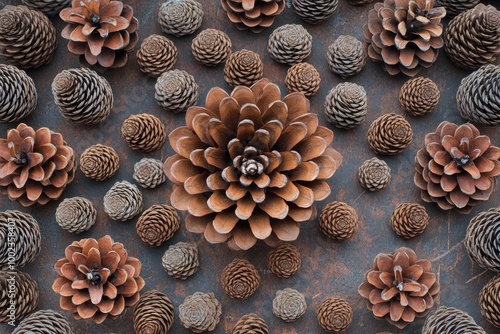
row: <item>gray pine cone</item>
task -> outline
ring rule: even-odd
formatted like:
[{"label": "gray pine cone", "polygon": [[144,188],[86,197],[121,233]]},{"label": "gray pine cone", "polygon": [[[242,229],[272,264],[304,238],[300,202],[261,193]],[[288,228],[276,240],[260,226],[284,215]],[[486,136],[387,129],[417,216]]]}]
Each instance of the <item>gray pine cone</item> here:
[{"label": "gray pine cone", "polygon": [[341,35],[328,47],[327,58],[330,70],[334,73],[338,75],[343,79],[345,79],[359,73],[367,63],[367,54],[362,42],[358,40],[354,37],[349,35]]},{"label": "gray pine cone", "polygon": [[154,34],[149,36],[142,41],[140,49],[137,52],[137,61],[141,71],[152,77],[157,77],[172,68],[177,60],[178,54],[178,49],[171,40],[161,35]]},{"label": "gray pine cone", "polygon": [[35,110],[37,102],[37,92],[33,80],[28,76],[24,70],[21,70],[14,66],[2,64],[0,64],[0,123],[9,122],[15,122],[28,115]]},{"label": "gray pine cone", "polygon": [[104,196],[104,210],[112,220],[116,220],[125,221],[131,219],[142,211],[144,205],[142,193],[140,191],[136,186],[126,181],[116,182]]},{"label": "gray pine cone", "polygon": [[292,0],[292,4],[294,9],[298,16],[306,22],[310,24],[317,24],[322,22],[330,17],[338,7],[338,0]]},{"label": "gray pine cone", "polygon": [[32,9],[42,12],[48,16],[52,16],[57,14],[63,9],[71,5],[72,0],[21,0],[22,4]]},{"label": "gray pine cone", "polygon": [[199,265],[198,250],[196,244],[191,242],[180,242],[176,244],[169,246],[168,250],[164,254],[162,258],[162,265],[167,274],[176,278],[183,280],[185,280],[197,272]]},{"label": "gray pine cone", "polygon": [[133,177],[138,183],[141,187],[146,188],[154,188],[166,181],[166,177],[162,170],[163,162],[159,160],[150,158],[144,158],[137,162],[134,166],[134,172]]},{"label": "gray pine cone", "polygon": [[10,311],[8,307],[11,301],[10,290],[10,286],[13,282],[15,286],[15,293],[13,299],[12,299],[16,306],[14,313],[14,317],[16,322],[21,320],[34,310],[37,306],[39,301],[39,291],[37,283],[29,274],[9,269],[8,271],[0,271],[0,324],[7,323],[12,320],[10,317]]},{"label": "gray pine cone", "polygon": [[158,104],[166,110],[175,113],[185,112],[189,107],[194,105],[199,99],[198,85],[195,81],[194,77],[183,70],[175,70],[164,72],[157,80],[155,87],[155,97]]},{"label": "gray pine cone", "polygon": [[298,291],[294,289],[289,288],[285,288],[285,289],[277,291],[274,299],[273,300],[273,314],[279,318],[287,322],[293,322],[300,318],[301,316],[305,314],[307,308],[307,304],[304,295]]},{"label": "gray pine cone", "polygon": [[173,35],[178,37],[191,34],[201,26],[204,14],[203,12],[202,5],[198,2],[194,0],[168,0],[161,4],[158,13],[158,22],[163,32]]},{"label": "gray pine cone", "polygon": [[486,334],[483,328],[476,324],[473,318],[465,312],[455,308],[451,307],[440,306],[436,311],[428,315],[426,319],[422,330],[422,334],[456,334],[460,333],[475,334]]},{"label": "gray pine cone", "polygon": [[220,320],[220,317],[222,313],[222,308],[220,302],[215,297],[213,293],[209,293],[195,292],[194,294],[186,297],[184,301],[179,307],[179,318],[182,325],[186,328],[190,329],[195,333],[200,333],[208,331],[213,331]]},{"label": "gray pine cone", "polygon": [[75,334],[67,318],[58,312],[48,309],[50,310],[40,310],[31,314],[25,318],[17,325],[12,334]]},{"label": "gray pine cone", "polygon": [[272,58],[278,62],[291,65],[302,62],[304,60],[310,55],[312,47],[312,37],[302,25],[296,24],[285,24],[275,29],[270,35],[267,46],[267,50]]},{"label": "gray pine cone", "polygon": [[482,316],[495,327],[500,328],[500,275],[496,275],[491,279],[487,282],[481,290],[479,296],[479,304],[481,311]]},{"label": "gray pine cone", "polygon": [[338,128],[349,129],[353,128],[361,124],[365,119],[367,112],[367,95],[365,89],[361,86],[354,83],[345,82],[339,84],[332,88],[326,97],[324,106],[327,119]]},{"label": "gray pine cone", "polygon": [[374,157],[365,161],[358,169],[357,174],[357,178],[360,185],[364,188],[370,191],[374,191],[384,189],[388,184],[391,178],[391,170],[385,161],[381,160],[376,157]]},{"label": "gray pine cone", "polygon": [[207,66],[215,66],[223,62],[225,62],[231,53],[232,42],[227,34],[220,30],[208,28],[202,31],[193,39],[191,47],[194,58],[200,63]]},{"label": "gray pine cone", "polygon": [[452,18],[460,13],[473,8],[481,1],[479,0],[435,0],[436,4],[435,5],[436,7],[440,6],[444,6],[446,10],[446,16],[450,18]]},{"label": "gray pine cone", "polygon": [[56,221],[61,227],[69,232],[78,234],[88,230],[95,224],[97,216],[97,211],[94,207],[91,201],[83,197],[65,198],[59,205],[56,210],[55,217]]}]

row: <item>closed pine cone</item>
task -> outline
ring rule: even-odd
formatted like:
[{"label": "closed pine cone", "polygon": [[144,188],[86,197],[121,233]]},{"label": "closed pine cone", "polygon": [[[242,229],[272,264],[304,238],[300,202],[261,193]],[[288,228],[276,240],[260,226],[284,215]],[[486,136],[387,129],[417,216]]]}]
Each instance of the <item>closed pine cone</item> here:
[{"label": "closed pine cone", "polygon": [[257,33],[261,32],[265,28],[270,27],[273,23],[276,16],[283,12],[285,5],[285,0],[221,0],[221,4],[228,17],[236,26],[240,30],[250,29],[252,32]]},{"label": "closed pine cone", "polygon": [[164,36],[155,34],[149,36],[142,41],[140,49],[137,52],[137,60],[140,70],[144,73],[152,77],[157,77],[172,68],[177,60],[178,54],[178,50],[172,41]]},{"label": "closed pine cone", "polygon": [[103,203],[105,211],[111,219],[116,220],[125,221],[131,219],[142,211],[143,207],[143,196],[139,189],[134,185],[125,180],[121,182],[116,182],[105,195]]},{"label": "closed pine cone", "polygon": [[302,62],[304,63],[298,63],[289,68],[285,80],[285,85],[289,93],[296,92],[301,92],[305,94],[305,96],[310,97],[314,95],[320,88],[321,78],[319,73],[314,66],[308,63]]},{"label": "closed pine cone", "polygon": [[56,221],[61,227],[69,232],[78,234],[88,230],[95,224],[97,216],[97,211],[94,207],[91,201],[83,197],[65,198],[58,206],[56,210],[55,217]]},{"label": "closed pine cone", "polygon": [[180,242],[176,244],[169,246],[168,250],[164,254],[162,258],[162,265],[167,274],[176,278],[183,280],[185,280],[197,272],[199,265],[198,250],[195,243],[187,242]]},{"label": "closed pine cone", "polygon": [[[13,320],[9,317],[10,313],[9,307],[11,302],[9,286],[13,283],[15,286],[15,293],[13,299],[15,306],[14,316],[16,322],[21,320],[34,310],[37,306],[39,301],[39,292],[37,283],[29,274],[18,271],[13,271],[10,269],[7,271],[0,271],[0,324],[9,322]],[[12,281],[12,276],[16,277]]]},{"label": "closed pine cone", "polygon": [[158,22],[163,32],[173,35],[178,37],[191,34],[201,26],[204,13],[201,4],[194,0],[168,0],[161,4],[158,13]]},{"label": "closed pine cone", "polygon": [[134,166],[134,171],[133,178],[137,181],[139,185],[145,188],[154,188],[166,181],[166,177],[162,170],[163,162],[159,160],[150,158],[144,158],[137,162]]},{"label": "closed pine cone", "polygon": [[164,126],[158,117],[151,114],[143,113],[144,114],[133,115],[129,116],[122,124],[121,131],[123,137],[132,150],[140,150],[146,152],[151,152],[159,149],[163,144],[166,138],[166,132]]},{"label": "closed pine cone", "polygon": [[180,227],[180,218],[174,208],[165,204],[163,205],[153,205],[141,214],[136,224],[136,230],[141,240],[150,246],[157,247],[166,241],[169,240]]},{"label": "closed pine cone", "polygon": [[66,7],[70,6],[72,0],[22,0],[21,3],[31,9],[39,11],[47,15],[48,16],[52,16],[57,14]]},{"label": "closed pine cone", "polygon": [[306,22],[310,24],[317,24],[322,22],[330,17],[338,7],[338,0],[292,0],[292,4],[294,9],[298,16]]},{"label": "closed pine cone", "polygon": [[242,49],[242,50],[231,53],[226,61],[224,69],[224,80],[229,86],[233,87],[241,85],[246,86],[250,86],[262,78],[263,74],[263,63],[258,54],[250,50]]},{"label": "closed pine cone", "polygon": [[355,209],[343,202],[338,201],[334,201],[324,206],[319,217],[319,226],[321,231],[327,236],[333,239],[342,240],[351,238],[358,226],[358,218]]},{"label": "closed pine cone", "polygon": [[242,259],[235,259],[223,269],[221,276],[222,286],[225,291],[231,298],[242,299],[246,299],[252,295],[257,289],[260,283],[260,277],[254,266],[246,260]]},{"label": "closed pine cone", "polygon": [[174,307],[170,299],[163,292],[156,290],[150,290],[142,295],[138,302],[134,307],[133,312],[134,329],[136,334],[166,334],[172,326],[174,321]]},{"label": "closed pine cone", "polygon": [[448,18],[452,18],[460,13],[473,8],[481,1],[479,0],[436,0],[436,4],[440,6],[444,6],[446,10],[446,15]]},{"label": "closed pine cone", "polygon": [[409,239],[422,234],[426,228],[429,222],[429,216],[424,206],[414,203],[402,203],[397,206],[391,216],[390,221],[391,226],[394,232],[399,236]]},{"label": "closed pine cone", "polygon": [[292,65],[301,62],[310,55],[312,47],[312,37],[302,25],[296,24],[285,24],[275,29],[270,35],[267,46],[267,50],[272,58],[278,62]]},{"label": "closed pine cone", "polygon": [[232,42],[227,34],[220,30],[208,28],[202,31],[194,38],[191,45],[192,53],[195,59],[200,63],[207,66],[215,66],[223,62],[225,62],[231,53]]},{"label": "closed pine cone", "polygon": [[349,129],[356,127],[364,121],[367,113],[367,95],[365,89],[361,86],[354,83],[344,82],[345,83],[340,83],[330,90],[325,99],[324,108],[325,106],[325,114],[328,120],[338,128]]},{"label": "closed pine cone", "polygon": [[375,191],[383,189],[389,184],[391,177],[391,169],[385,161],[381,160],[376,157],[374,157],[365,161],[358,169],[357,174],[357,179],[360,185],[364,188],[370,191]]},{"label": "closed pine cone", "polygon": [[373,121],[368,130],[367,139],[370,147],[376,154],[387,155],[395,155],[400,153],[411,144],[413,133],[410,123],[403,118],[402,116],[392,113],[390,114],[385,114],[379,117],[374,121]]},{"label": "closed pine cone", "polygon": [[373,0],[348,0],[348,2],[350,5],[359,6],[369,3],[373,2]]},{"label": "closed pine cone", "polygon": [[37,92],[33,80],[28,76],[24,70],[21,70],[14,66],[2,64],[0,64],[0,123],[9,122],[15,122],[30,114],[35,110],[37,102]]},{"label": "closed pine cone", "polygon": [[79,163],[80,165],[80,169],[86,177],[99,181],[107,180],[115,174],[119,167],[119,157],[116,152],[112,147],[100,144],[96,144],[84,150],[81,155]]},{"label": "closed pine cone", "polygon": [[291,244],[287,243],[280,243],[276,248],[272,250],[268,253],[267,262],[268,266],[272,273],[279,277],[288,278],[295,274],[299,269],[301,265],[301,258],[300,253],[297,247]]},{"label": "closed pine cone", "polygon": [[49,309],[47,310],[40,310],[31,314],[18,323],[12,334],[43,334],[47,333],[54,334],[75,334],[67,318],[58,312]]},{"label": "closed pine cone", "polygon": [[327,58],[330,70],[334,73],[339,75],[343,79],[347,79],[347,78],[357,74],[361,71],[366,64],[367,60],[367,53],[361,41],[350,35],[341,35],[328,47],[327,54]]},{"label": "closed pine cone", "polygon": [[479,299],[479,303],[481,311],[482,316],[494,326],[500,328],[500,275],[496,275],[484,286],[480,292]]},{"label": "closed pine cone", "polygon": [[239,319],[232,330],[231,334],[269,334],[269,330],[265,320],[253,313],[242,316],[240,319]]},{"label": "closed pine cone", "polygon": [[317,319],[319,324],[324,330],[328,332],[339,333],[347,329],[351,325],[353,317],[353,311],[349,303],[345,300],[341,298],[335,297],[331,297],[324,300],[321,304],[317,310]]},{"label": "closed pine cone", "polygon": [[179,307],[179,318],[182,325],[195,333],[200,333],[208,331],[213,331],[218,323],[219,323],[222,312],[222,308],[220,302],[215,297],[213,293],[209,293],[195,292],[194,294],[186,297],[184,301]]},{"label": "closed pine cone", "polygon": [[40,12],[21,5],[17,6],[6,5],[0,12],[0,57],[3,58],[11,64],[22,69],[33,69],[49,63],[52,59],[57,46],[56,31],[53,25],[46,15]]},{"label": "closed pine cone", "polygon": [[404,83],[400,90],[399,99],[400,104],[404,111],[413,116],[421,116],[432,111],[437,105],[439,101],[440,95],[438,87],[431,79],[422,77],[410,79]]},{"label": "closed pine cone", "polygon": [[198,101],[199,95],[198,88],[198,84],[195,82],[194,77],[183,70],[174,70],[164,72],[157,80],[155,87],[155,98],[158,104],[166,110],[174,113],[178,113],[186,111],[190,107],[194,105]]},{"label": "closed pine cone", "polygon": [[294,289],[289,288],[285,288],[285,289],[277,291],[274,299],[273,300],[273,314],[279,318],[287,322],[293,322],[299,319],[303,315],[305,314],[307,308],[307,304],[304,295],[298,291]]},{"label": "closed pine cone", "polygon": [[483,328],[476,324],[473,318],[465,312],[455,308],[451,307],[440,306],[437,310],[429,315],[426,319],[422,330],[422,334],[455,334],[459,333],[476,334],[486,334],[486,332]]}]

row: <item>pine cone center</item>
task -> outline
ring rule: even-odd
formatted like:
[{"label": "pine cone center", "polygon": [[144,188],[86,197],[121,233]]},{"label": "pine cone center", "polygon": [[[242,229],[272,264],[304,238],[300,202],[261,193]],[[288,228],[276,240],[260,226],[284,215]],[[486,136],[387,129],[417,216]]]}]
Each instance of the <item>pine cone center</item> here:
[{"label": "pine cone center", "polygon": [[8,146],[10,151],[11,156],[11,160],[18,165],[23,166],[23,167],[29,165],[29,154],[23,150],[16,152],[15,147],[13,142],[9,142]]},{"label": "pine cone center", "polygon": [[90,284],[94,286],[98,286],[102,284],[102,278],[100,273],[98,269],[91,269],[86,275],[87,278]]}]

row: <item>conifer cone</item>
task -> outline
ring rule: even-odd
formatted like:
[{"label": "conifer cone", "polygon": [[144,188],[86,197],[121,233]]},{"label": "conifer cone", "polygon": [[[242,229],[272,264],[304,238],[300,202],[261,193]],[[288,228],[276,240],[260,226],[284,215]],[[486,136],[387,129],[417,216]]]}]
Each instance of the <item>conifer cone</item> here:
[{"label": "conifer cone", "polygon": [[368,130],[367,139],[370,147],[376,154],[387,155],[395,155],[400,153],[410,145],[413,136],[413,132],[410,123],[401,116],[393,113],[385,114],[379,117],[374,121],[373,121]]},{"label": "conifer cone", "polygon": [[358,218],[355,209],[343,202],[338,201],[334,201],[324,206],[319,217],[319,226],[321,231],[327,236],[333,239],[342,240],[351,238],[358,226]]},{"label": "conifer cone", "polygon": [[171,40],[162,35],[152,34],[143,40],[140,48],[137,52],[137,60],[140,70],[144,73],[152,77],[158,77],[163,73],[171,69],[177,61],[178,53],[178,49]]},{"label": "conifer cone", "polygon": [[21,0],[22,4],[31,9],[39,11],[45,14],[49,17],[57,14],[63,9],[71,5],[72,0]]},{"label": "conifer cone", "polygon": [[213,293],[209,293],[195,292],[194,294],[186,297],[184,301],[179,307],[179,318],[182,325],[195,333],[200,333],[208,331],[213,331],[218,323],[219,323],[222,310],[220,302],[215,298]]},{"label": "conifer cone", "polygon": [[126,181],[116,182],[105,195],[103,203],[105,211],[111,219],[116,220],[125,221],[131,219],[142,211],[144,205],[142,193],[140,191],[136,186]]},{"label": "conifer cone", "polygon": [[373,2],[373,0],[348,0],[348,2],[350,5],[359,6]]},{"label": "conifer cone", "polygon": [[317,24],[322,22],[332,16],[334,12],[338,6],[338,0],[292,0],[292,4],[294,9],[298,16],[306,22],[310,24]]},{"label": "conifer cone", "polygon": [[48,309],[50,310],[40,310],[31,314],[18,323],[12,334],[75,334],[67,318],[58,312]]},{"label": "conifer cone", "polygon": [[166,181],[166,177],[162,170],[163,162],[159,160],[150,158],[144,158],[137,162],[134,166],[134,172],[133,177],[138,183],[141,187],[146,188],[154,188]]},{"label": "conifer cone", "polygon": [[96,124],[103,121],[108,117],[113,106],[113,95],[111,87],[109,83],[105,78],[100,76],[93,70],[86,68],[78,68],[74,69],[64,70],[55,77],[52,83],[52,93],[54,97],[54,101],[63,117],[72,121],[78,124]]},{"label": "conifer cone", "polygon": [[100,144],[96,144],[85,149],[81,154],[79,163],[80,165],[80,169],[86,177],[99,181],[107,180],[115,174],[119,167],[119,157],[116,152],[112,147]]},{"label": "conifer cone", "polygon": [[333,89],[332,87],[325,99],[324,108],[325,106],[325,114],[328,120],[338,128],[349,129],[356,127],[364,121],[367,113],[367,95],[365,89],[361,86],[354,83],[345,82],[337,84]]},{"label": "conifer cone", "polygon": [[198,84],[195,82],[194,77],[183,70],[174,70],[164,72],[157,80],[155,87],[155,98],[158,104],[166,110],[174,113],[178,113],[186,111],[190,107],[194,105],[198,101],[199,95],[198,88]]},{"label": "conifer cone", "polygon": [[269,27],[273,24],[275,17],[282,13],[285,7],[285,0],[221,0],[221,4],[228,17],[236,26],[240,30],[250,29],[253,33],[259,33],[265,28]]},{"label": "conifer cone", "polygon": [[304,93],[306,97],[310,97],[314,95],[320,88],[321,78],[319,73],[314,66],[308,63],[302,62],[304,63],[298,63],[289,68],[285,80],[285,85],[289,93],[298,92]]},{"label": "conifer cone", "polygon": [[486,334],[485,330],[475,323],[474,319],[467,313],[458,309],[451,307],[440,306],[437,310],[429,315],[426,319],[422,330],[422,334],[454,334],[458,333],[479,334]]},{"label": "conifer cone", "polygon": [[226,61],[224,69],[224,79],[227,84],[233,88],[240,85],[247,86],[251,86],[263,77],[263,63],[258,54],[250,50],[242,49],[242,50],[231,53]]},{"label": "conifer cone", "polygon": [[349,35],[341,35],[328,47],[327,58],[330,70],[334,73],[339,75],[344,80],[360,72],[366,64],[367,60],[367,54],[362,43],[354,37]]},{"label": "conifer cone", "polygon": [[215,66],[226,61],[231,53],[232,43],[228,35],[224,31],[209,28],[202,31],[194,38],[191,45],[192,53],[195,59],[200,63],[207,66]]},{"label": "conifer cone", "polygon": [[448,18],[452,18],[464,11],[474,8],[480,1],[481,0],[436,0],[436,5],[437,5],[445,7],[446,11],[446,15]]},{"label": "conifer cone", "polygon": [[364,161],[362,165],[358,168],[357,175],[357,179],[360,185],[364,188],[370,191],[375,191],[383,189],[387,186],[390,181],[391,177],[391,169],[385,161],[381,160],[376,157],[372,158]]},{"label": "conifer cone", "polygon": [[164,254],[162,258],[162,265],[168,275],[172,276],[179,279],[184,280],[196,273],[199,266],[198,250],[195,243],[180,242],[176,244],[169,246],[168,250]]},{"label": "conifer cone", "polygon": [[91,201],[83,197],[65,198],[58,206],[56,210],[55,217],[56,221],[61,227],[69,232],[78,234],[88,230],[95,224],[97,216],[97,211],[94,207]]},{"label": "conifer cone", "polygon": [[267,264],[272,273],[279,277],[288,278],[295,274],[299,269],[301,265],[301,258],[300,253],[297,247],[291,244],[287,243],[280,243],[276,248],[271,250],[268,254],[267,259]]},{"label": "conifer cone", "polygon": [[194,0],[168,0],[161,4],[158,13],[158,22],[163,32],[179,37],[192,34],[201,26],[204,13],[201,4]]},{"label": "conifer cone", "polygon": [[390,224],[394,232],[399,236],[409,239],[422,234],[426,228],[429,222],[429,216],[426,211],[425,207],[415,203],[402,203],[397,206],[391,216],[390,220]]},{"label": "conifer cone", "polygon": [[294,289],[289,288],[285,288],[285,289],[277,291],[274,299],[273,300],[273,314],[279,318],[287,322],[293,322],[299,319],[303,315],[305,314],[307,308],[307,304],[304,295],[298,291]]},{"label": "conifer cone", "polygon": [[133,115],[129,116],[122,124],[121,131],[123,137],[131,149],[136,150],[140,150],[146,152],[151,152],[159,149],[163,144],[166,138],[166,132],[164,126],[159,118],[151,114],[143,113],[144,114]]},{"label": "conifer cone", "polygon": [[165,204],[163,205],[153,205],[141,214],[136,224],[136,231],[142,241],[152,247],[158,247],[166,241],[169,240],[180,227],[180,218],[174,208]]},{"label": "conifer cone", "polygon": [[482,316],[495,327],[500,328],[500,275],[496,275],[484,286],[480,292],[479,299],[479,303],[481,311]]},{"label": "conifer cone", "polygon": [[335,333],[339,333],[347,329],[351,325],[353,317],[353,311],[349,303],[345,300],[341,298],[335,297],[331,297],[324,300],[321,304],[317,310],[317,319],[319,324],[325,331]]},{"label": "conifer cone", "polygon": [[[37,282],[26,273],[10,269],[7,271],[0,271],[0,324],[9,322],[13,320],[16,322],[21,320],[34,310],[37,306],[39,301],[39,292]],[[11,301],[15,302],[14,320],[10,316],[10,311]],[[13,284],[15,285],[15,293],[13,299],[11,299],[9,287]]]},{"label": "conifer cone", "polygon": [[50,20],[42,13],[22,5],[16,6],[6,5],[0,12],[0,57],[3,58],[12,65],[22,69],[33,69],[49,63],[52,59],[57,46],[56,31]]},{"label": "conifer cone", "polygon": [[[11,267],[20,268],[26,264],[33,262],[36,257],[39,253],[41,249],[41,238],[40,229],[38,223],[30,214],[21,212],[16,210],[7,210],[0,213],[0,234],[2,242],[0,244],[0,270],[10,271]],[[15,254],[9,253],[9,239],[15,243]],[[14,240],[8,233],[14,233]]]},{"label": "conifer cone", "polygon": [[134,307],[133,312],[134,329],[136,334],[166,334],[172,326],[174,321],[174,307],[170,299],[163,292],[156,290],[150,290],[142,295],[138,302]]},{"label": "conifer cone", "polygon": [[269,330],[267,325],[263,319],[255,314],[251,313],[243,316],[239,319],[232,330],[231,334],[269,334]]},{"label": "conifer cone", "polygon": [[36,109],[37,101],[37,92],[33,80],[28,76],[24,70],[21,70],[14,66],[2,64],[0,64],[0,123],[9,122],[15,122],[27,116]]},{"label": "conifer cone", "polygon": [[483,65],[490,63],[494,63],[500,54],[500,36],[499,32],[500,26],[500,11],[491,5],[486,6],[480,3],[475,7],[460,14],[450,21],[445,32],[444,39],[444,49],[448,57],[456,66],[470,70],[477,70]]},{"label": "conifer cone", "polygon": [[232,298],[239,299],[246,299],[252,295],[257,289],[260,283],[260,276],[254,266],[246,260],[242,259],[235,259],[222,270],[221,279],[223,290]]},{"label": "conifer cone", "polygon": [[399,102],[404,111],[413,116],[421,116],[432,111],[438,104],[440,96],[439,90],[436,84],[430,79],[422,77],[412,78],[405,82],[401,88],[399,96]]},{"label": "conifer cone", "polygon": [[275,29],[270,35],[267,46],[267,50],[272,58],[278,62],[291,65],[299,63],[306,59],[310,55],[312,48],[312,37],[302,25],[296,24],[285,24]]}]

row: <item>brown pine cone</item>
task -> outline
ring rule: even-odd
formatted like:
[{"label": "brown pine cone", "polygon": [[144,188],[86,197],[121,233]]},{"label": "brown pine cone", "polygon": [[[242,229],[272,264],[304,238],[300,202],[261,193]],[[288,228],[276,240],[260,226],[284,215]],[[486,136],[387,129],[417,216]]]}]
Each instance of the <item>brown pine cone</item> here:
[{"label": "brown pine cone", "polygon": [[86,177],[99,181],[107,180],[115,174],[119,167],[119,157],[116,152],[112,147],[100,144],[96,144],[85,149],[81,155],[79,163],[80,165],[80,169]]},{"label": "brown pine cone", "polygon": [[176,278],[183,280],[185,280],[197,272],[199,265],[198,250],[196,244],[191,242],[180,242],[176,244],[169,246],[168,250],[164,254],[162,258],[162,265],[167,274]]},{"label": "brown pine cone", "polygon": [[274,299],[273,300],[273,314],[279,318],[287,322],[293,322],[300,318],[305,313],[307,308],[307,304],[304,295],[298,291],[294,289],[289,288],[285,288],[285,289],[277,291]]},{"label": "brown pine cone", "polygon": [[496,275],[481,289],[479,297],[479,303],[481,311],[482,316],[489,322],[494,326],[500,328],[500,275]]},{"label": "brown pine cone", "polygon": [[137,52],[137,60],[139,68],[142,72],[152,77],[158,77],[163,73],[171,69],[177,61],[178,54],[178,50],[172,41],[164,36],[155,34],[149,36],[142,41],[140,49]]},{"label": "brown pine cone", "polygon": [[167,135],[164,126],[158,117],[151,114],[143,113],[144,114],[133,115],[129,116],[123,123],[121,129],[122,135],[125,140],[131,149],[136,150],[140,150],[146,152],[151,152],[159,149],[163,144]]},{"label": "brown pine cone", "polygon": [[11,122],[15,122],[29,115],[36,109],[37,99],[37,92],[33,80],[28,76],[24,70],[21,70],[14,66],[2,64],[0,64],[0,123]]},{"label": "brown pine cone", "polygon": [[251,263],[243,259],[235,259],[223,269],[221,276],[222,286],[224,290],[231,298],[242,299],[246,299],[252,295],[257,289],[260,283],[260,277],[257,270]]},{"label": "brown pine cone", "polygon": [[367,139],[370,147],[376,154],[387,155],[395,155],[400,153],[409,146],[412,140],[413,132],[410,123],[401,116],[393,113],[385,114],[373,121],[368,130]]},{"label": "brown pine cone", "polygon": [[143,207],[143,196],[139,189],[134,185],[125,180],[121,182],[116,182],[105,195],[103,203],[105,211],[111,219],[125,221],[131,219],[142,211]]},{"label": "brown pine cone", "polygon": [[305,94],[305,96],[310,97],[314,95],[320,88],[321,78],[319,73],[314,66],[308,63],[302,62],[304,63],[298,63],[289,68],[285,80],[285,85],[289,93],[297,92],[301,92]]},{"label": "brown pine cone", "polygon": [[166,177],[162,170],[163,162],[159,160],[150,158],[144,158],[137,162],[134,166],[134,172],[133,177],[138,183],[138,184],[144,188],[154,188],[166,181]]},{"label": "brown pine cone", "polygon": [[357,74],[361,71],[366,64],[367,60],[367,53],[361,41],[350,35],[341,35],[328,47],[327,54],[327,58],[330,70],[334,73],[339,75],[343,79],[347,79],[347,78]]},{"label": "brown pine cone", "polygon": [[496,208],[492,208],[487,211],[482,212],[472,218],[468,226],[464,243],[471,259],[483,268],[499,273],[500,273],[500,254],[497,249],[500,249],[500,240],[498,237],[498,232],[500,228],[500,207]]},{"label": "brown pine cone", "polygon": [[158,247],[166,241],[169,240],[180,227],[180,218],[175,209],[169,205],[163,204],[165,205],[153,205],[141,214],[136,224],[136,231],[142,241],[152,247]]},{"label": "brown pine cone", "polygon": [[252,32],[257,33],[261,32],[265,28],[270,27],[273,23],[276,16],[283,12],[285,5],[285,0],[221,0],[221,5],[231,22],[235,23],[236,27],[240,30],[250,29]]},{"label": "brown pine cone", "polygon": [[172,326],[174,321],[174,307],[170,299],[163,292],[156,290],[150,290],[142,295],[138,302],[134,307],[133,312],[134,329],[136,334],[166,334]]},{"label": "brown pine cone", "polygon": [[201,4],[194,0],[168,0],[161,4],[158,13],[158,22],[163,32],[179,37],[192,34],[201,26],[204,13]]},{"label": "brown pine cone", "polygon": [[31,314],[18,323],[12,334],[60,334],[75,334],[67,318],[58,312],[48,309],[50,310],[40,310]]},{"label": "brown pine cone", "polygon": [[0,56],[13,65],[22,69],[33,69],[49,63],[52,59],[57,46],[56,31],[53,25],[46,15],[40,12],[21,5],[17,6],[6,5],[0,12]]},{"label": "brown pine cone", "polygon": [[300,253],[297,247],[291,244],[287,243],[280,243],[276,248],[271,250],[268,254],[267,259],[267,264],[272,273],[279,277],[288,278],[295,274],[299,269],[301,265],[301,258]]},{"label": "brown pine cone", "polygon": [[317,310],[317,319],[319,324],[324,330],[328,332],[339,333],[347,329],[351,325],[353,317],[353,311],[349,303],[345,300],[341,298],[335,297],[331,297],[326,299],[322,302]]},{"label": "brown pine cone", "polygon": [[298,16],[306,22],[310,24],[317,24],[322,22],[332,16],[334,12],[338,6],[338,0],[292,0],[292,4],[295,11]]},{"label": "brown pine cone", "polygon": [[373,0],[348,0],[348,2],[350,5],[359,6],[373,2]]},{"label": "brown pine cone", "polygon": [[97,211],[94,207],[91,201],[83,197],[65,198],[58,206],[56,210],[55,217],[56,221],[61,227],[69,232],[78,234],[88,230],[95,224],[97,216]]},{"label": "brown pine cone", "polygon": [[241,85],[246,86],[251,86],[263,77],[263,63],[258,54],[250,50],[242,49],[242,50],[231,53],[226,61],[224,69],[224,80],[229,86],[233,87]]},{"label": "brown pine cone", "polygon": [[440,96],[439,90],[436,84],[431,79],[422,77],[413,78],[405,82],[401,88],[399,96],[399,102],[404,111],[413,116],[421,116],[432,111],[438,104]]},{"label": "brown pine cone", "polygon": [[63,9],[71,5],[72,0],[21,0],[22,4],[26,6],[31,9],[39,11],[47,15],[48,16],[52,16],[57,14]]},{"label": "brown pine cone", "polygon": [[255,314],[251,313],[243,316],[239,319],[232,330],[231,334],[269,334],[269,330],[267,325],[264,320]]},{"label": "brown pine cone", "polygon": [[[26,273],[9,269],[8,271],[0,271],[0,324],[20,321],[30,313],[37,307],[39,300],[39,292],[37,282]],[[12,289],[16,289],[14,295],[12,298]]]},{"label": "brown pine cone", "polygon": [[436,0],[436,5],[443,6],[444,6],[446,10],[446,14],[447,18],[452,18],[464,11],[474,8],[480,1],[481,0]]},{"label": "brown pine cone", "polygon": [[215,298],[213,293],[209,293],[195,292],[194,294],[186,297],[184,301],[179,307],[179,318],[182,325],[195,333],[200,333],[208,331],[213,331],[218,323],[219,323],[222,312],[222,308],[220,302]]},{"label": "brown pine cone", "polygon": [[358,218],[355,209],[343,202],[338,201],[334,201],[324,206],[320,214],[319,223],[320,230],[328,237],[339,240],[343,240],[351,238],[358,226]]},{"label": "brown pine cone", "polygon": [[391,216],[390,220],[390,224],[394,232],[399,236],[409,239],[422,234],[426,228],[429,222],[429,216],[426,211],[425,207],[415,203],[402,203],[397,206]]},{"label": "brown pine cone", "polygon": [[191,45],[192,53],[195,59],[200,63],[207,66],[215,66],[223,62],[225,62],[231,53],[232,42],[227,34],[220,30],[208,28],[202,31],[194,38]]},{"label": "brown pine cone", "polygon": [[312,47],[312,37],[302,25],[296,24],[285,24],[275,29],[270,35],[267,46],[267,50],[272,58],[278,62],[291,65],[302,62],[304,60],[310,55]]},{"label": "brown pine cone", "polygon": [[325,106],[325,114],[328,120],[338,128],[349,129],[356,127],[364,121],[367,113],[367,95],[365,89],[361,86],[354,83],[344,82],[345,83],[340,83],[330,90],[325,99],[324,108]]},{"label": "brown pine cone", "polygon": [[422,334],[456,334],[460,333],[475,334],[486,334],[485,330],[475,323],[474,319],[467,313],[458,309],[451,307],[440,306],[437,310],[429,315],[426,319],[422,330]]},{"label": "brown pine cone", "polygon": [[182,70],[174,70],[164,72],[157,80],[155,87],[155,98],[158,104],[166,110],[174,113],[178,113],[186,111],[190,107],[194,105],[199,99],[198,85],[195,81],[193,76]]},{"label": "brown pine cone", "polygon": [[391,177],[391,169],[385,161],[381,160],[376,157],[374,157],[365,161],[358,169],[357,174],[357,179],[360,185],[364,188],[370,191],[375,191],[383,189],[387,186],[390,181]]}]

